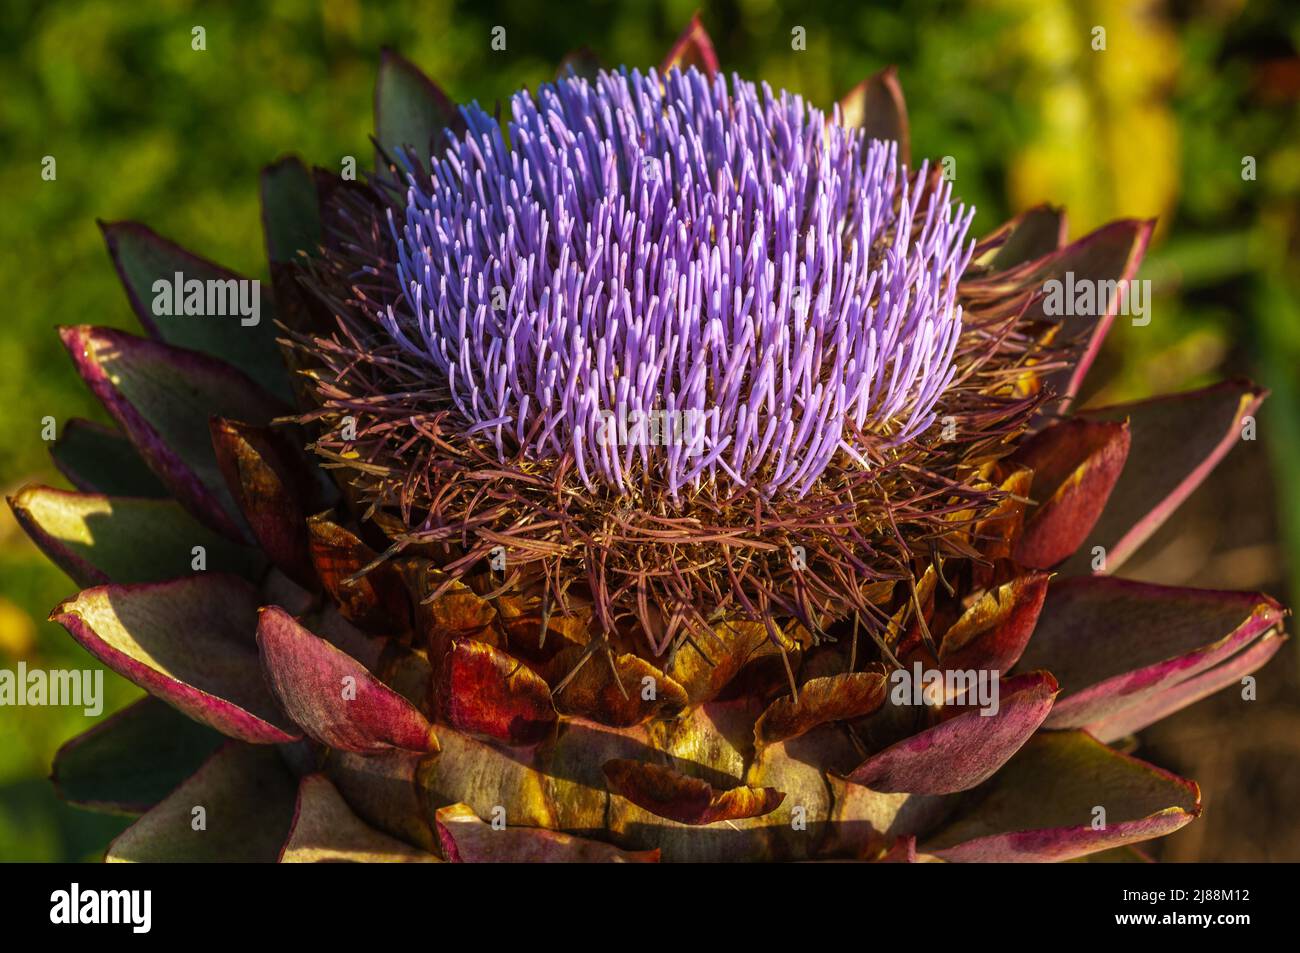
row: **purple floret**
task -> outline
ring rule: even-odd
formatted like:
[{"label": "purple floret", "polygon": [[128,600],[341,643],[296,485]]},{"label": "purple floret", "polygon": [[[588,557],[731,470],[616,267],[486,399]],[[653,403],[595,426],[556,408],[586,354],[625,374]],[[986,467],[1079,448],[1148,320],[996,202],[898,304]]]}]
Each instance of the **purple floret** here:
[{"label": "purple floret", "polygon": [[673,498],[712,482],[804,495],[840,451],[865,466],[865,442],[904,443],[932,426],[937,400],[955,375],[953,357],[963,321],[955,292],[974,245],[965,242],[973,211],[953,204],[948,182],[924,196],[897,161],[896,143],[866,140],[789,93],[691,70],[668,74],[602,73],[594,84],[576,76],[512,97],[508,145],[497,122],[474,103],[462,110],[469,127],[421,177],[410,176],[405,207],[389,211],[403,300],[380,317],[395,340],[447,388],[465,432],[491,442],[504,460],[521,448],[534,459],[572,457],[584,484],[623,493],[661,487]]}]

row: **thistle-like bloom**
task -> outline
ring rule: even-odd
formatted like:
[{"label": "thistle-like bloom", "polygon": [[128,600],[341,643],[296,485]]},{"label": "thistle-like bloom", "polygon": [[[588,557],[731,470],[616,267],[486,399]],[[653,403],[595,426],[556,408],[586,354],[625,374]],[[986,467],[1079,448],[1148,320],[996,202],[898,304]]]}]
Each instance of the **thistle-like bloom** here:
[{"label": "thistle-like bloom", "polygon": [[[658,73],[604,73],[516,95],[505,133],[473,105],[460,112],[408,62],[385,55],[376,94],[379,169],[363,183],[283,160],[264,173],[263,200],[277,330],[150,311],[154,280],[236,278],[133,224],[105,226],[111,252],[149,339],[94,326],[61,329],[76,367],[121,429],[69,421],[53,455],[78,492],[30,486],[10,501],[22,525],[81,588],[52,615],[92,654],[151,694],[62,749],[53,774],[74,803],[143,814],[108,850],[109,859],[450,860],[861,859],[1058,860],[1117,850],[1181,827],[1200,813],[1199,789],[1110,745],[1265,664],[1282,643],[1284,610],[1269,596],[1149,585],[1112,576],[1219,459],[1263,392],[1240,381],[1110,409],[1069,406],[1115,312],[1053,318],[1039,304],[1045,282],[1131,280],[1153,223],[1121,220],[1069,244],[1060,210],[1035,208],[971,246],[969,220],[934,170],[909,168],[906,113],[891,71],[870,78],[827,117],[793,96],[723,79],[697,20]],[[690,411],[698,426],[676,443],[622,418]],[[188,812],[202,802],[232,836],[192,833]]]},{"label": "thistle-like bloom", "polygon": [[[966,236],[973,212],[953,202],[950,184],[928,168],[908,169],[897,141],[876,139],[794,96],[693,68],[571,76],[514,97],[506,130],[475,105],[462,108],[424,149],[392,148],[393,174],[377,179],[370,198],[342,189],[326,204],[325,225],[335,231],[307,284],[347,327],[341,338],[300,337],[304,358],[322,365],[316,450],[337,462],[361,459],[369,469],[355,489],[369,502],[403,516],[389,531],[397,548],[444,546],[449,579],[461,579],[495,557],[521,579],[541,580],[545,600],[566,613],[592,612],[607,637],[633,617],[655,656],[725,614],[765,621],[779,613],[816,632],[820,617],[872,611],[864,587],[903,577],[918,542],[937,534],[956,505],[985,506],[991,494],[969,480],[973,466],[1026,424],[1042,395],[1006,387],[1008,377],[1033,363],[1050,368],[1053,351],[1016,330],[1016,313],[994,309],[967,322],[958,291],[975,249]],[[961,427],[961,442],[943,439],[937,417]]]},{"label": "thistle-like bloom", "polygon": [[[522,446],[532,457],[572,458],[585,485],[601,480],[620,490],[659,481],[676,500],[682,487],[716,480],[805,494],[838,452],[867,465],[865,440],[907,441],[933,424],[935,402],[956,373],[953,357],[962,326],[956,288],[974,244],[963,244],[973,212],[950,205],[948,182],[928,196],[898,165],[897,144],[870,140],[793,96],[690,68],[686,72],[600,74],[594,84],[575,76],[513,97],[508,145],[498,122],[474,105],[463,110],[467,128],[425,174],[411,175],[405,208],[390,214],[402,299],[382,316],[404,352],[443,379],[468,435],[486,434],[504,461]],[[629,441],[610,440],[611,419],[649,420],[661,414],[685,423],[660,455],[648,427],[634,428]]]}]

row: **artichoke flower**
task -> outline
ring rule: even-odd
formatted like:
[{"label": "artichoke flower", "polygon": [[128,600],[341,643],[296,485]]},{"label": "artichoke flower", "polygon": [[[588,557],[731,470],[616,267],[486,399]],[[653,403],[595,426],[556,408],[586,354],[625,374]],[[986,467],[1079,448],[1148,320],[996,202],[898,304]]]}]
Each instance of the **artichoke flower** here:
[{"label": "artichoke flower", "polygon": [[1120,306],[1113,293],[1079,315],[1044,307],[1051,281],[1113,289],[1133,280],[1154,223],[1120,220],[1067,244],[1064,213],[1043,205],[979,240],[942,169],[912,165],[904,99],[891,69],[869,78],[826,113],[795,95],[720,74],[711,43],[695,20],[657,70],[599,71],[577,57],[553,84],[514,95],[503,120],[472,104],[458,108],[408,61],[386,52],[376,88],[376,171],[358,180],[285,159],[264,171],[262,193],[271,289],[250,320],[165,306],[169,281],[228,290],[245,280],[133,223],[105,224],[106,242],[146,336],[86,325],[60,329],[75,367],[118,426],[69,421],[52,454],[77,491],[28,486],[9,501],[26,532],[83,589],[51,613],[95,658],[149,694],[61,748],[52,772],[61,794],[78,805],[139,816],[107,849],[107,860],[608,861],[851,859],[875,861],[1120,859],[1199,815],[1198,785],[1130,756],[1135,731],[1259,669],[1282,645],[1284,610],[1268,595],[1157,586],[1115,574],[1228,450],[1265,393],[1240,381],[1127,405],[1074,410],[1073,399]]}]

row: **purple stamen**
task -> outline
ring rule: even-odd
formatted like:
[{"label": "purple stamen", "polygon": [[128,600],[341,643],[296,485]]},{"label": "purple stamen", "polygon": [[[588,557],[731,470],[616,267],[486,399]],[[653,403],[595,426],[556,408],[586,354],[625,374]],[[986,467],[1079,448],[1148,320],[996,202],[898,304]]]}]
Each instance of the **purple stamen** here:
[{"label": "purple stamen", "polygon": [[[866,466],[869,438],[892,446],[914,439],[934,423],[936,403],[952,379],[962,320],[956,285],[973,252],[965,237],[974,212],[952,202],[949,182],[927,191],[927,165],[914,179],[898,164],[896,143],[865,140],[790,94],[692,70],[601,73],[594,85],[576,76],[514,95],[508,147],[498,124],[475,104],[462,108],[468,131],[433,161],[427,180],[410,175],[405,207],[389,210],[403,302],[377,316],[402,348],[444,382],[466,434],[490,441],[502,459],[520,449],[537,459],[572,455],[583,483],[624,493],[653,482],[672,494],[718,482],[803,496],[839,452]],[[609,415],[616,420],[691,419],[693,427],[626,426],[628,445],[607,446]],[[655,443],[669,432],[682,442]]]}]

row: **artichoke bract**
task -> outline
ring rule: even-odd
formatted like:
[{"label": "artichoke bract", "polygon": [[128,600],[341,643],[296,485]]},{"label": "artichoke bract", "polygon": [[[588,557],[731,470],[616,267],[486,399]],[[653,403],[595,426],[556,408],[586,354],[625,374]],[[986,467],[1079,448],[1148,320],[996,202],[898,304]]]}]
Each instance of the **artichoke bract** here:
[{"label": "artichoke bract", "polygon": [[[1121,304],[1112,292],[1078,314],[1043,308],[1047,285],[1120,289],[1133,280],[1154,223],[1119,220],[1069,244],[1061,210],[1035,207],[981,240],[941,169],[912,164],[904,100],[892,69],[870,77],[830,110],[720,72],[711,42],[694,20],[662,65],[646,71],[567,68],[555,83],[515,94],[502,121],[473,104],[458,108],[408,61],[385,52],[376,89],[376,172],[359,180],[282,159],[261,180],[270,293],[132,223],[105,224],[108,247],[146,336],[84,325],[60,330],[76,367],[118,427],[70,420],[52,453],[76,491],[28,486],[10,501],[26,531],[84,589],[52,612],[78,643],[149,695],[63,746],[53,768],[59,792],[80,806],[140,815],[107,849],[107,860],[612,861],[841,859],[981,861],[1119,858],[1198,816],[1198,786],[1124,753],[1132,733],[1258,669],[1280,648],[1285,611],[1268,595],[1155,586],[1115,574],[1228,450],[1265,394],[1241,381],[1123,406],[1073,410],[1073,398]],[[232,314],[196,313],[168,283],[242,289]]]}]

